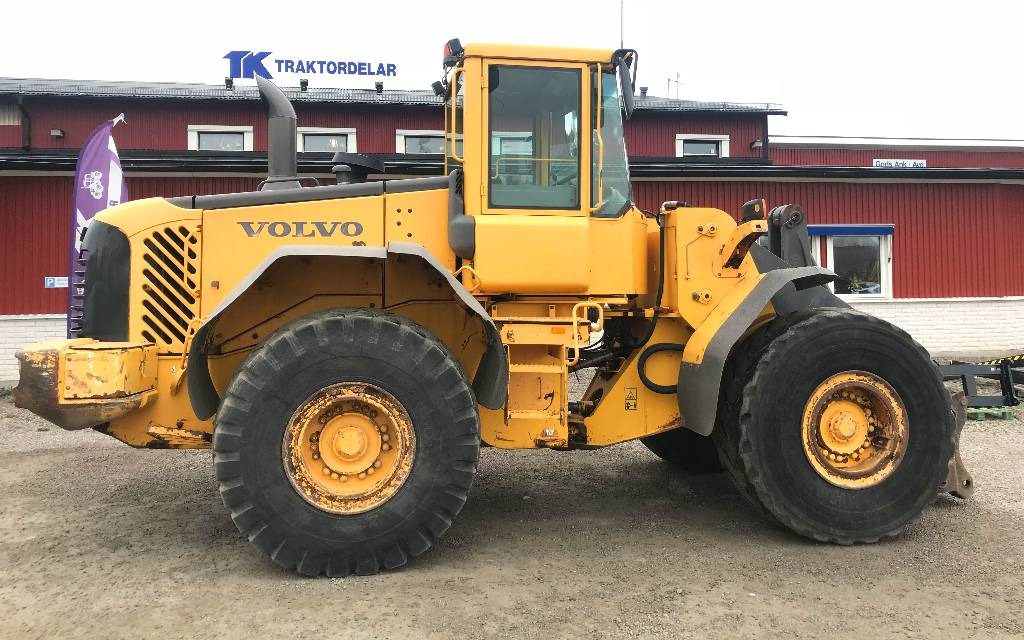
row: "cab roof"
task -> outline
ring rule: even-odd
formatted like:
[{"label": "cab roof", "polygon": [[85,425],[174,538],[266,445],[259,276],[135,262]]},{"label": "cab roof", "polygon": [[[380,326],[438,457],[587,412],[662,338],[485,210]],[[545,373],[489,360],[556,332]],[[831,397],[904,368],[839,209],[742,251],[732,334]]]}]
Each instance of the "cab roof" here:
[{"label": "cab roof", "polygon": [[613,50],[609,49],[597,49],[568,47],[536,46],[516,44],[481,43],[471,43],[464,46],[465,56],[470,57],[520,59],[544,61],[606,63],[611,61]]}]

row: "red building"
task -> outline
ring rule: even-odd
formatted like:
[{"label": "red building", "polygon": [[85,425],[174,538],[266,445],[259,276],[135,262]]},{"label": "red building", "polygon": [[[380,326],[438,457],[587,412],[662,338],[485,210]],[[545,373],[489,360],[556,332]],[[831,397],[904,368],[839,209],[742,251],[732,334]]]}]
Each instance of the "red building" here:
[{"label": "red building", "polygon": [[[771,204],[800,203],[808,212],[817,257],[842,277],[837,291],[859,308],[897,322],[936,353],[1003,353],[1024,347],[1016,322],[1024,307],[1024,142],[770,137],[768,117],[786,115],[778,106],[676,100],[642,95],[626,131],[636,203],[651,211],[670,198],[735,212],[742,202],[764,195]],[[266,119],[254,87],[52,80],[0,79],[0,338],[0,381],[15,377],[12,353],[18,344],[50,335],[63,335],[66,289],[43,287],[46,276],[66,276],[72,185],[78,147],[99,123],[123,112],[127,122],[114,130],[131,199],[253,190],[266,173]],[[360,152],[381,159],[388,177],[441,174],[443,114],[438,99],[430,91],[330,89],[287,90],[298,115],[299,171],[324,183],[332,182],[331,159],[334,151]]]}]

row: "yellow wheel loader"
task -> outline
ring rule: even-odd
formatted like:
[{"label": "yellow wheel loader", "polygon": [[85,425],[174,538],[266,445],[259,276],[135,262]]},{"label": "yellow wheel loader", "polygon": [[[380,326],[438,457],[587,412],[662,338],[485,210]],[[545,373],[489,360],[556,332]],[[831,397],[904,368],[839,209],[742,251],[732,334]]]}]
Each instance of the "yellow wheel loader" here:
[{"label": "yellow wheel loader", "polygon": [[[138,200],[105,210],[87,228],[77,270],[83,278],[72,313],[76,337],[24,347],[15,402],[66,429],[92,428],[138,448],[212,448],[221,497],[239,531],[278,564],[306,574],[369,574],[398,567],[430,548],[460,512],[472,486],[480,448],[594,449],[638,439],[659,457],[692,470],[727,469],[741,491],[765,514],[805,537],[844,545],[897,535],[942,489],[964,495],[970,481],[955,455],[958,415],[928,354],[901,329],[850,309],[826,288],[835,277],[792,246],[795,206],[767,211],[763,200],[746,204],[738,218],[719,210],[670,201],[653,213],[633,205],[622,125],[633,111],[636,51],[462,44],[452,39],[444,49],[444,78],[433,87],[445,102],[447,176],[365,182],[359,158],[339,158],[339,185],[303,187],[296,170],[296,114],[283,93],[267,80],[256,79],[269,114],[269,176],[257,192]],[[587,369],[594,377],[580,398],[568,394],[569,373]]]}]

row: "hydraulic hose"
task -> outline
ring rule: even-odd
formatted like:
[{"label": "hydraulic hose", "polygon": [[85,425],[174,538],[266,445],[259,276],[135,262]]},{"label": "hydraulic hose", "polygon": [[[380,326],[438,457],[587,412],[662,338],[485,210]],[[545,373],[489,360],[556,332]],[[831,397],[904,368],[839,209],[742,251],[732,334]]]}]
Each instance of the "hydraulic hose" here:
[{"label": "hydraulic hose", "polygon": [[673,343],[658,343],[648,346],[641,354],[637,363],[637,372],[642,383],[650,390],[660,394],[671,394],[676,393],[676,385],[661,385],[654,382],[646,375],[645,369],[648,358],[657,353],[663,351],[677,351],[682,352],[685,345]]},{"label": "hydraulic hose", "polygon": [[665,227],[664,212],[667,206],[663,205],[662,211],[656,218],[659,228],[659,257],[658,284],[654,306],[654,314],[645,334],[641,339],[633,341],[631,345],[632,348],[637,348],[647,343],[652,337],[656,327],[658,318],[657,311],[661,304],[664,291],[665,273]]}]

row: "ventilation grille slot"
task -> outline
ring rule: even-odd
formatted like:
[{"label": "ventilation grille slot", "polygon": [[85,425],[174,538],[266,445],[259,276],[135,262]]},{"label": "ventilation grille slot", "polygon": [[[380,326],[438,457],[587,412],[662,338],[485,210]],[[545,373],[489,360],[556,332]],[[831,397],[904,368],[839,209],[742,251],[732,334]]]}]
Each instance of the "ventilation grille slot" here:
[{"label": "ventilation grille slot", "polygon": [[162,351],[181,351],[193,321],[197,318],[199,307],[199,229],[178,225],[156,230],[142,241],[141,265],[142,283],[141,305],[143,310],[141,318],[143,338],[158,345]]}]

